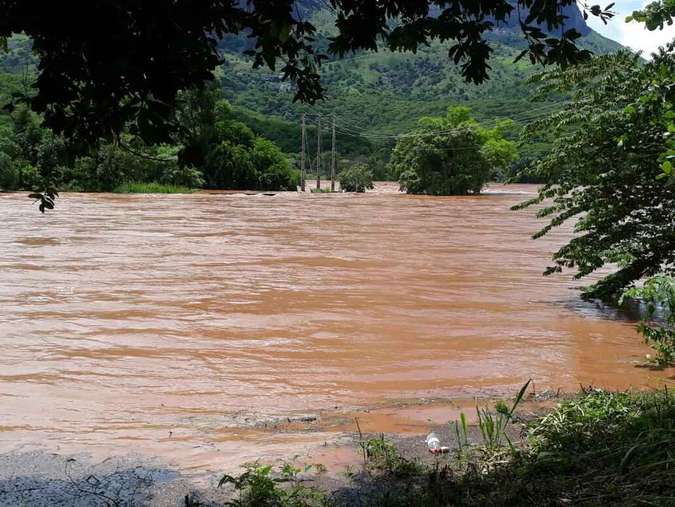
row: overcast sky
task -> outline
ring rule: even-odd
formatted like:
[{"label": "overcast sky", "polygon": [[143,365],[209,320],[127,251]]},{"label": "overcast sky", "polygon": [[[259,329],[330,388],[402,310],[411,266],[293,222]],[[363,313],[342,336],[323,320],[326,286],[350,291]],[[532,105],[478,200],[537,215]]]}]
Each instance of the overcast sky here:
[{"label": "overcast sky", "polygon": [[[645,57],[675,37],[675,25],[667,26],[661,31],[650,32],[644,28],[643,24],[633,22],[625,24],[625,17],[631,14],[634,10],[639,9],[653,0],[617,0],[612,10],[617,14],[605,26],[597,17],[589,16],[588,23],[591,27],[603,35],[635,50],[642,50]],[[612,0],[598,0],[602,7],[609,4]],[[597,3],[590,0],[589,4]]]}]

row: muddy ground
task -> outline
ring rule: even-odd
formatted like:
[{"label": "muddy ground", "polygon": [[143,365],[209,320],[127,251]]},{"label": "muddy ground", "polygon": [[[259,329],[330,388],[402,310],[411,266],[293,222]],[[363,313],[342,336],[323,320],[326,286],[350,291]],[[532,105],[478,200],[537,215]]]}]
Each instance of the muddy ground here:
[{"label": "muddy ground", "polygon": [[[187,475],[167,465],[135,454],[96,461],[86,454],[70,455],[38,450],[27,452],[16,452],[0,456],[0,506],[147,506],[152,507],[185,506],[185,496],[206,506],[222,506],[231,495],[231,490],[216,487],[222,474]],[[368,411],[346,413],[341,417],[323,418],[319,415],[297,419],[289,418],[285,424],[275,424],[271,431],[314,432],[329,429],[339,432],[338,445],[327,445],[300,456],[289,456],[289,460],[299,465],[320,463],[327,468],[315,467],[302,477],[309,483],[328,491],[345,505],[359,505],[375,485],[363,471],[364,461],[359,441],[379,435],[371,429],[378,426],[397,431],[384,433],[386,438],[393,441],[404,457],[429,462],[452,460],[456,439],[453,426],[440,419],[444,406],[432,400],[424,405],[400,406]],[[527,419],[556,403],[552,396],[540,396],[523,404],[518,413],[520,418]],[[452,448],[448,454],[436,457],[428,452],[424,438],[429,431],[435,431],[443,444]],[[407,414],[407,418],[382,423],[383,414]],[[480,441],[478,429],[472,424],[469,428],[469,441]],[[446,404],[448,414],[456,413],[457,404]],[[360,436],[355,424],[357,418],[363,432]],[[513,437],[518,438],[518,430],[514,425]]]}]

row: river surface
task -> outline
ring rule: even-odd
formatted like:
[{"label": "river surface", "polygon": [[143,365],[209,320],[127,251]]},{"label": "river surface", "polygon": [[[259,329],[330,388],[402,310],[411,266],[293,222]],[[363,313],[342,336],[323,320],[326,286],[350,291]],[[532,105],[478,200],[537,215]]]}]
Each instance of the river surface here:
[{"label": "river surface", "polygon": [[419,197],[396,194],[387,185],[368,195],[279,193],[275,196],[208,193],[169,196],[65,194],[58,199],[56,211],[41,215],[23,193],[0,196],[0,451],[40,446],[60,450],[127,450],[163,456],[196,468],[220,453],[237,460],[290,443],[326,441],[326,432],[276,435],[251,432],[251,423],[297,414],[347,410],[431,397],[465,398],[511,394],[530,377],[539,389],[575,390],[580,383],[616,388],[657,385],[659,374],[636,366],[647,351],[634,330],[634,323],[579,299],[569,276],[542,277],[551,254],[571,233],[563,227],[537,242],[529,238],[539,225],[532,210],[513,212],[508,208],[532,195],[535,186],[491,187],[480,197]]}]

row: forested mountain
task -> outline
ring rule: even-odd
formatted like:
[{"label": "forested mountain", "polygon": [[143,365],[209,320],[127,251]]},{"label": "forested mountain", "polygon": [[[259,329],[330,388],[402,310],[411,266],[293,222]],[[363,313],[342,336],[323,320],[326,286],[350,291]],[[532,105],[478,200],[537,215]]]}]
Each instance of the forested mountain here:
[{"label": "forested mountain", "polygon": [[[218,76],[225,98],[233,105],[233,115],[257,133],[271,139],[289,154],[298,153],[300,144],[300,114],[306,111],[308,124],[314,126],[317,115],[322,115],[326,126],[332,116],[336,116],[338,145],[342,159],[371,158],[386,160],[395,141],[394,136],[413,128],[420,117],[442,115],[450,105],[469,106],[477,120],[489,123],[501,118],[512,118],[518,123],[523,123],[560,107],[553,102],[535,102],[533,96],[533,87],[527,83],[527,78],[542,69],[524,61],[514,62],[526,44],[514,18],[489,35],[494,48],[490,63],[492,68],[489,81],[479,86],[465,82],[458,67],[449,59],[447,46],[437,41],[414,54],[387,51],[356,54],[341,60],[327,59],[321,71],[327,98],[313,106],[294,103],[291,85],[278,74],[265,69],[252,69],[251,60],[244,53],[253,46],[253,41],[244,34],[225,38],[220,45],[224,62]],[[16,36],[9,41],[9,51],[0,55],[0,74],[3,84],[0,88],[0,101],[4,103],[10,93],[27,85],[22,76],[37,63],[30,50],[30,40],[23,36]],[[334,18],[326,2],[304,0],[298,3],[298,13],[318,27],[318,48],[327,47],[328,39],[335,31]],[[619,49],[620,45],[599,35],[588,27],[577,7],[569,7],[566,13],[570,22],[565,28],[576,28],[583,36],[581,45],[597,53],[607,53]],[[308,137],[309,151],[313,154],[316,141],[315,130],[310,128]],[[324,146],[331,142],[326,128]],[[526,157],[531,146],[522,151]]]},{"label": "forested mountain", "polygon": [[[533,87],[527,84],[527,78],[542,69],[525,61],[513,62],[526,45],[514,19],[489,35],[495,49],[491,59],[491,79],[479,86],[464,82],[458,68],[448,56],[448,46],[437,42],[414,54],[382,50],[376,53],[363,53],[340,60],[329,60],[322,66],[322,80],[327,92],[325,100],[312,107],[293,104],[291,87],[278,75],[266,70],[253,70],[248,59],[242,53],[253,44],[246,36],[229,37],[221,43],[225,64],[220,79],[227,98],[254,129],[270,137],[288,151],[297,151],[299,144],[299,112],[337,117],[339,140],[347,153],[367,152],[383,144],[391,144],[389,136],[401,133],[414,126],[419,118],[426,115],[442,115],[450,104],[469,106],[479,120],[492,121],[497,118],[510,117],[517,121],[524,121],[552,109],[551,103],[533,103]],[[582,35],[582,46],[600,54],[617,51],[621,46],[591,30],[576,7],[568,7],[566,14],[570,20],[567,28],[576,28]],[[334,29],[333,14],[319,2],[302,2],[302,11],[319,29],[319,46],[326,44]]]}]

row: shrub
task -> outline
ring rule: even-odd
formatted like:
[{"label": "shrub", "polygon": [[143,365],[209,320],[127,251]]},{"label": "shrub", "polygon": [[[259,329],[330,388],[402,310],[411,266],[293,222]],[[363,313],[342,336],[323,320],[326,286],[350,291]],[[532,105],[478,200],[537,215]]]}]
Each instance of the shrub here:
[{"label": "shrub", "polygon": [[113,193],[147,193],[166,194],[189,193],[192,191],[190,188],[182,186],[154,183],[137,183],[131,182],[119,185],[113,189]]},{"label": "shrub", "polygon": [[20,173],[17,167],[6,153],[0,152],[0,190],[10,191],[11,190],[18,190],[20,183]]},{"label": "shrub", "polygon": [[[299,475],[302,470],[289,464],[284,465],[278,474],[274,474],[273,467],[268,465],[262,466],[254,464],[246,466],[245,472],[238,476],[223,475],[218,486],[233,485],[237,497],[227,504],[233,507],[318,507],[326,504],[325,494],[315,488],[306,486],[299,480]],[[305,467],[304,472],[308,471],[312,467]],[[287,487],[281,487],[283,483]]]},{"label": "shrub", "polygon": [[161,177],[161,183],[182,187],[191,188],[201,188],[205,182],[202,173],[194,167],[175,165],[175,166],[168,168]]},{"label": "shrub", "polygon": [[20,189],[34,189],[40,186],[42,179],[38,168],[29,162],[21,161],[23,162],[14,162],[18,167],[20,182]]}]

